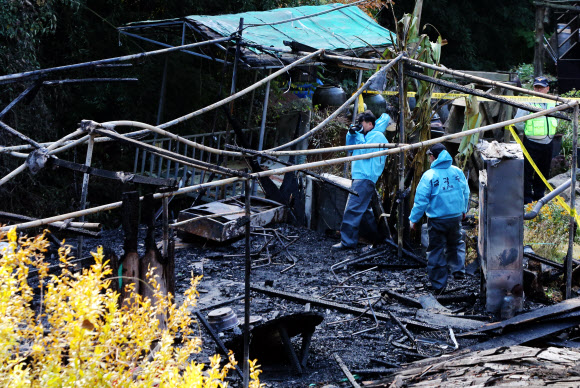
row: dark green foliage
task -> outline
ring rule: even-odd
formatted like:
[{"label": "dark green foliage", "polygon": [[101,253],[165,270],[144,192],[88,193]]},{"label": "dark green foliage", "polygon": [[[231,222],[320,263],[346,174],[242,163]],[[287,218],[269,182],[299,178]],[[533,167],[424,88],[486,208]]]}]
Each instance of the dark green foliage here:
[{"label": "dark green foliage", "polygon": [[[447,66],[456,69],[484,70],[489,71],[506,70],[520,63],[531,62],[533,55],[534,19],[534,7],[531,0],[517,0],[513,1],[497,0],[481,0],[475,1],[453,0],[425,0],[421,20],[421,25],[432,24],[449,43],[443,47],[442,56],[442,63]],[[412,13],[414,1],[396,1],[395,14],[400,17],[403,13]],[[437,35],[432,26],[427,26],[425,31],[433,40]],[[389,12],[382,11],[381,16],[386,24],[392,18]]]}]

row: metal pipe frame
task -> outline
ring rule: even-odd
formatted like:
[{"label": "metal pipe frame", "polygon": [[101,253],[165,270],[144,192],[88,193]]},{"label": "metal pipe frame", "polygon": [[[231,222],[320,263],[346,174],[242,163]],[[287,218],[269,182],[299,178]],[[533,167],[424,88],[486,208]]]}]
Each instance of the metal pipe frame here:
[{"label": "metal pipe frame", "polygon": [[176,51],[181,51],[185,49],[211,44],[228,41],[232,38],[228,37],[180,46],[134,54],[118,57],[80,63],[44,69],[11,74],[3,76],[0,76],[0,85],[8,83],[17,82],[28,79],[32,77],[38,77],[48,73],[52,73],[60,71],[80,68],[126,61],[136,59],[140,59],[145,57],[163,54]]},{"label": "metal pipe frame", "polygon": [[[402,250],[403,244],[403,236],[405,220],[404,219],[404,200],[403,196],[404,188],[404,172],[405,154],[403,150],[399,154],[398,168],[399,176],[398,199],[397,224],[398,234],[397,255],[400,260],[403,254]],[[406,96],[406,93],[404,87],[404,62],[400,60],[398,67],[399,111],[399,142],[404,143],[405,135]]]},{"label": "metal pipe frame", "polygon": [[251,252],[250,239],[251,225],[250,221],[251,211],[251,205],[250,201],[251,197],[251,189],[249,180],[245,180],[244,192],[245,196],[245,215],[246,219],[245,232],[245,256],[244,297],[244,323],[245,321],[243,336],[244,349],[243,358],[243,369],[244,379],[243,383],[245,388],[249,387],[249,353],[250,331],[250,303],[251,261]]},{"label": "metal pipe frame", "polygon": [[[138,39],[167,48],[176,47],[162,42],[161,42],[135,34],[124,31],[119,31],[121,34]],[[221,59],[217,58],[213,58],[209,56],[192,51],[188,50],[179,50],[182,52],[188,54],[206,59],[215,60],[219,62],[225,62]]]},{"label": "metal pipe frame", "polygon": [[[82,188],[80,202],[80,210],[84,210],[86,207],[86,201],[88,194],[88,186],[89,182],[90,174],[86,173],[83,176]],[[94,136],[91,136],[88,142],[85,162],[85,166],[89,167],[91,166],[94,146]],[[82,258],[83,241],[83,237],[81,235],[78,240],[77,257]],[[81,216],[79,221],[84,222],[85,220],[85,216]]]}]

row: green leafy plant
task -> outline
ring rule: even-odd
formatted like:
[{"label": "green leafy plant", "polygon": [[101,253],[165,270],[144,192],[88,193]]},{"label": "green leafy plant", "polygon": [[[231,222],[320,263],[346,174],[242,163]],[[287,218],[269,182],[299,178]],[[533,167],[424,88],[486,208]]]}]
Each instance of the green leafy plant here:
[{"label": "green leafy plant", "polygon": [[[535,252],[542,256],[561,261],[563,253],[565,254],[568,242],[569,224],[569,216],[566,210],[556,201],[551,201],[542,207],[538,215],[533,219],[525,221],[524,228],[524,243],[531,245]],[[533,202],[525,206],[525,212],[530,212],[537,203]]]},{"label": "green leafy plant", "polygon": [[[557,134],[562,134],[562,154],[569,159],[571,158],[572,149],[573,145],[573,113],[562,112],[571,119],[570,121],[560,120],[558,122]],[[580,98],[580,91],[575,89],[574,89],[566,93],[562,94],[562,97],[567,98]]]}]

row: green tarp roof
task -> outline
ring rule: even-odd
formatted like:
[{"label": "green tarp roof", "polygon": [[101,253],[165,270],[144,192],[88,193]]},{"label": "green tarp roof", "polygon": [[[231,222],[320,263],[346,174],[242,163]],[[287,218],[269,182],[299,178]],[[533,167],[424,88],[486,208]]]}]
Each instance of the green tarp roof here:
[{"label": "green tarp roof", "polygon": [[344,50],[372,46],[384,46],[391,45],[395,34],[382,27],[356,6],[347,7],[310,18],[269,26],[248,27],[253,24],[272,23],[303,16],[310,15],[342,6],[344,4],[331,4],[319,6],[305,6],[290,8],[282,8],[269,11],[210,16],[202,16],[193,15],[186,18],[205,26],[223,36],[229,36],[238,30],[240,18],[244,18],[244,30],[242,36],[245,41],[268,47],[284,47],[283,41],[295,41],[317,49],[338,50]]}]

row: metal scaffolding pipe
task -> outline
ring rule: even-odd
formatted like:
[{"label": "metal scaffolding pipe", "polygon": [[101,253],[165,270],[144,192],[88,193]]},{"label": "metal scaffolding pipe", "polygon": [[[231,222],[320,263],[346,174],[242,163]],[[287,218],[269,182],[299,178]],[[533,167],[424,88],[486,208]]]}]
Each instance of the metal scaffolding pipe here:
[{"label": "metal scaffolding pipe", "polygon": [[286,66],[267,77],[256,83],[224,99],[208,106],[175,119],[160,125],[159,128],[163,129],[177,124],[199,115],[205,113],[228,103],[240,97],[265,84],[271,80],[304,62],[308,61],[313,58],[318,56],[324,52],[324,50],[320,49]]},{"label": "metal scaffolding pipe", "polygon": [[169,48],[129,55],[118,57],[81,63],[50,68],[11,74],[10,75],[0,76],[0,84],[15,82],[20,80],[55,72],[92,66],[139,59],[149,56],[164,54],[175,51],[227,41],[231,40],[231,37],[226,37],[217,39]]}]

